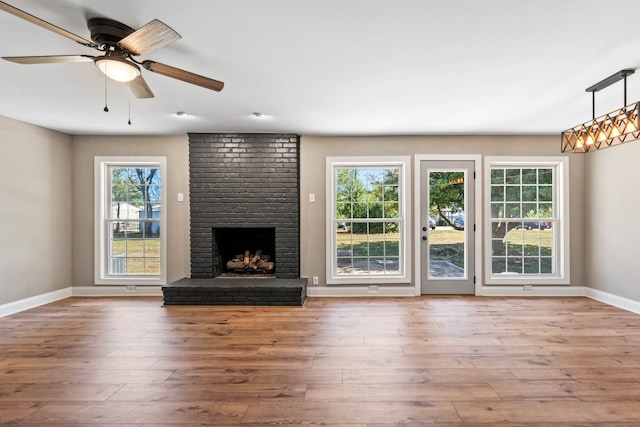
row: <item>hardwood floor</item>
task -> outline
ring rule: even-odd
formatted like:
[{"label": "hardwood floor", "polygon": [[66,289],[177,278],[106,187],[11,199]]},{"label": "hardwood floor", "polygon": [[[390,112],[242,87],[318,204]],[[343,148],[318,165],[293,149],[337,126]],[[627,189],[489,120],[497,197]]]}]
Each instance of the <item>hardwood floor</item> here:
[{"label": "hardwood floor", "polygon": [[640,316],[585,298],[500,298],[442,297],[351,299],[309,298],[303,307],[218,307],[163,306],[160,298],[72,298],[0,319],[0,423],[23,426],[125,426],[282,425],[315,424],[356,427],[402,425],[519,426],[640,426]]}]

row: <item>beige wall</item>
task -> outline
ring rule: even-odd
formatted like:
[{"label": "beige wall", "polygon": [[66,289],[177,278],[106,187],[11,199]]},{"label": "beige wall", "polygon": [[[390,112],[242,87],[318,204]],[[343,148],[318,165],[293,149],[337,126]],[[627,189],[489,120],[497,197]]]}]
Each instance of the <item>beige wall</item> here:
[{"label": "beige wall", "polygon": [[[325,159],[329,156],[410,156],[417,154],[479,154],[485,156],[507,155],[512,156],[560,156],[560,145],[559,136],[427,136],[405,137],[329,137],[304,136],[301,142],[301,275],[307,277],[318,276],[320,286],[326,283],[325,262],[326,241],[325,230],[326,212],[325,191],[326,193]],[[584,243],[583,224],[584,188],[582,180],[584,168],[584,157],[574,155],[570,157],[571,235],[571,285],[584,286]],[[316,194],[316,203],[309,203],[308,194]]]},{"label": "beige wall", "polygon": [[71,285],[72,205],[71,185],[72,175],[71,155],[72,145],[70,136],[0,116],[0,218],[0,305],[67,288]]},{"label": "beige wall", "polygon": [[640,141],[582,155],[586,158],[585,171],[585,227],[586,243],[585,264],[587,283],[589,287],[640,302],[640,276],[638,267],[639,261],[640,229],[640,168],[637,163],[640,158]]},{"label": "beige wall", "polygon": [[[0,117],[0,140],[3,150],[0,163],[0,305],[68,287],[93,285],[93,157],[98,156],[166,156],[168,196],[168,280],[172,281],[189,275],[188,136],[128,137],[70,136],[6,118]],[[634,162],[640,155],[640,144],[630,144],[600,152],[570,156],[571,190],[571,272],[573,285],[586,285],[640,302],[640,288],[635,283],[635,243],[640,237],[640,230],[636,227],[639,211],[633,190],[640,181],[640,170]],[[305,276],[319,276],[321,285],[325,280],[325,157],[330,156],[378,156],[426,154],[535,155],[559,156],[559,136],[441,136],[405,137],[332,137],[304,136],[301,145],[301,273]],[[177,202],[177,192],[185,193],[185,202]],[[316,203],[310,204],[307,197],[311,193],[316,194]]]},{"label": "beige wall", "polygon": [[[190,275],[189,238],[189,206],[188,187],[189,177],[188,154],[188,135],[175,136],[128,137],[124,136],[73,136],[73,147],[72,162],[74,171],[72,190],[74,196],[73,203],[74,232],[73,241],[73,271],[72,282],[73,286],[94,286],[94,156],[167,156],[167,169],[165,173],[165,182],[167,186],[167,280],[171,282]],[[178,202],[176,196],[180,192],[184,194],[184,202]]]}]

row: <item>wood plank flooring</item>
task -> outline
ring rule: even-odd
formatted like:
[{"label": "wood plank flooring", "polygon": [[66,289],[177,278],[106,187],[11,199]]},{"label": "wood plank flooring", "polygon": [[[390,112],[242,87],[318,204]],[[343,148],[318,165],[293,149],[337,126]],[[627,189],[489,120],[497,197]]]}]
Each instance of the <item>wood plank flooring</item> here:
[{"label": "wood plank flooring", "polygon": [[162,306],[161,298],[131,298],[71,298],[0,319],[0,423],[21,426],[243,426],[309,424],[353,427],[402,425],[473,426],[640,426],[640,316],[585,298],[506,298],[438,297],[350,299],[309,298],[303,307],[219,307]]}]

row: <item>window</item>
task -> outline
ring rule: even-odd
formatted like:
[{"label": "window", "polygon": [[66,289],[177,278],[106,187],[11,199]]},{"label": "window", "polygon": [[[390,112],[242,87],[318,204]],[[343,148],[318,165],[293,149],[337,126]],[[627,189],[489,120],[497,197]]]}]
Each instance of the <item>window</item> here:
[{"label": "window", "polygon": [[392,158],[387,160],[339,158],[327,158],[328,190],[328,235],[330,239],[327,258],[328,262],[327,283],[333,284],[344,283],[408,283],[406,224],[408,220],[406,179],[408,158]]},{"label": "window", "polygon": [[487,260],[488,284],[538,283],[551,284],[561,284],[568,283],[568,205],[568,163],[566,158],[552,158],[548,160],[532,158],[507,158],[495,157],[486,159],[485,198],[488,202],[486,206],[487,230],[486,250]]},{"label": "window", "polygon": [[165,203],[165,194],[163,182],[163,174],[166,162],[164,158],[108,158],[98,157],[95,164],[96,172],[96,249],[95,280],[97,284],[160,284],[165,282]]}]

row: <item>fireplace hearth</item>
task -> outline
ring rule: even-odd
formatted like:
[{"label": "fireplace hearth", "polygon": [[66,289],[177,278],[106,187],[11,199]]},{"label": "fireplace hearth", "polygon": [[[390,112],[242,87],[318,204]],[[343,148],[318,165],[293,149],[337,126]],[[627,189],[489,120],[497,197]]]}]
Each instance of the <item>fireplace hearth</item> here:
[{"label": "fireplace hearth", "polygon": [[240,278],[195,279],[185,278],[163,286],[164,305],[238,305],[261,306],[302,306],[306,298],[307,279],[279,279],[267,280]]}]

